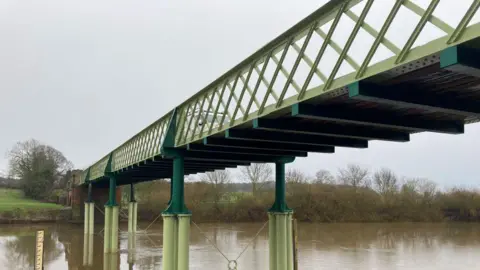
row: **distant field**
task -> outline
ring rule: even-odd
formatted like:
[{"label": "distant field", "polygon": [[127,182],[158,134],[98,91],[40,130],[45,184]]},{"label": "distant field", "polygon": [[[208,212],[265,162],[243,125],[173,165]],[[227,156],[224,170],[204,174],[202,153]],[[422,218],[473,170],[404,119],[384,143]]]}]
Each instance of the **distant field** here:
[{"label": "distant field", "polygon": [[58,204],[50,203],[46,203],[38,201],[25,198],[23,193],[21,190],[11,189],[0,189],[0,212],[8,211],[16,209],[29,210],[54,209],[60,209],[64,207]]}]

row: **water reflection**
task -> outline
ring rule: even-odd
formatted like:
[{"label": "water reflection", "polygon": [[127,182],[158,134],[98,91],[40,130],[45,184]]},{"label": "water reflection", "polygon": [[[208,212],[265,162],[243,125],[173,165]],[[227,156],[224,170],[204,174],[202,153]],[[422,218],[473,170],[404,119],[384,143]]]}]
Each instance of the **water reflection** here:
[{"label": "water reflection", "polygon": [[[480,224],[403,224],[299,224],[298,241],[300,269],[414,269],[419,270],[442,269],[474,269],[478,266],[476,258],[480,251]],[[35,230],[45,229],[45,269],[161,269],[162,226],[158,225],[152,227],[148,233],[139,232],[135,237],[125,232],[120,233],[120,253],[113,255],[103,256],[103,240],[101,235],[84,236],[83,226],[69,225],[39,225],[35,226],[0,226],[0,269],[32,269],[34,261]],[[235,259],[248,244],[248,248],[239,260],[239,270],[244,269],[260,270],[268,269],[268,243],[266,230],[259,234],[258,238],[252,239],[262,224],[203,224],[199,225],[205,233],[229,259]],[[191,269],[226,269],[226,260],[193,225],[192,225],[190,256]]]},{"label": "water reflection", "polygon": [[[3,255],[3,259],[5,268],[1,267],[3,269],[32,269],[35,261],[35,249],[34,249],[36,241],[35,232],[42,229],[42,227],[31,226],[27,227],[22,226],[20,227],[11,227],[7,229],[0,229],[0,250]],[[63,254],[63,245],[57,241],[59,235],[54,231],[46,231],[44,237],[44,261],[47,265],[53,261],[57,260]]]}]

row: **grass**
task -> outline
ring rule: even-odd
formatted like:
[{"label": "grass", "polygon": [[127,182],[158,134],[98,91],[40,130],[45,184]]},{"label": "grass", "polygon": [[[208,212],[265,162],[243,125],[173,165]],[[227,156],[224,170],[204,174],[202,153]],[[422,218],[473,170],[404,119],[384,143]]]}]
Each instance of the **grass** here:
[{"label": "grass", "polygon": [[0,189],[0,212],[12,211],[16,209],[27,210],[37,210],[56,209],[60,209],[64,207],[58,204],[42,202],[26,198],[21,190],[13,189]]}]

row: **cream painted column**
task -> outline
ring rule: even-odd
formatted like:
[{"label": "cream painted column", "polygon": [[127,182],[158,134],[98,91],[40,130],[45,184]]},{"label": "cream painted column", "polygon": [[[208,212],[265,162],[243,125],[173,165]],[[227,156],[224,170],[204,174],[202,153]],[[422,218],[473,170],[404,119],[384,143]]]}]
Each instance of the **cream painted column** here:
[{"label": "cream painted column", "polygon": [[175,215],[169,214],[163,214],[163,241],[162,254],[163,252],[162,265],[164,270],[170,269],[173,270],[177,270],[174,268],[175,262],[175,253],[174,244],[176,236],[174,232],[175,230]]},{"label": "cream painted column", "polygon": [[178,252],[177,257],[178,257],[177,270],[189,270],[189,246],[190,226],[191,214],[178,214],[178,243],[177,241]]},{"label": "cream painted column", "polygon": [[112,207],[110,206],[105,206],[105,210],[104,214],[105,214],[104,234],[104,253],[106,254],[111,252],[111,234],[112,214]]},{"label": "cream painted column", "polygon": [[111,245],[110,250],[113,254],[114,253],[118,252],[118,230],[119,210],[119,206],[112,206],[112,216],[111,221],[112,219],[111,226]]},{"label": "cream painted column", "polygon": [[93,235],[94,233],[94,220],[95,208],[95,204],[94,202],[90,202],[89,205],[89,234]]}]

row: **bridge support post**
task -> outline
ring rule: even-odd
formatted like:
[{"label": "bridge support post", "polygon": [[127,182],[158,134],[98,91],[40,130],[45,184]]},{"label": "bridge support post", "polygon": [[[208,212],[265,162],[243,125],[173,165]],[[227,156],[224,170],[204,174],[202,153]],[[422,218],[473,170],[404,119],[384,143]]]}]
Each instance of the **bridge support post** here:
[{"label": "bridge support post", "polygon": [[136,260],[136,235],[134,234],[129,234],[128,239],[128,252],[127,261],[129,265],[134,265],[134,264]]},{"label": "bridge support post", "polygon": [[130,201],[128,204],[128,233],[131,234],[135,234],[137,230],[137,203],[135,200],[134,189],[134,185],[132,182],[130,189]]},{"label": "bridge support post", "polygon": [[109,199],[105,206],[105,218],[104,241],[104,253],[114,253],[118,252],[118,223],[119,209],[118,205],[116,201],[116,180],[114,176],[110,176],[109,183]]},{"label": "bridge support post", "polygon": [[294,158],[286,158],[276,161],[275,166],[276,177],[275,184],[275,202],[268,212],[269,220],[269,270],[293,270],[293,250],[292,227],[291,223],[293,211],[287,206],[286,201],[285,170],[285,163],[292,162]]},{"label": "bridge support post", "polygon": [[83,261],[84,266],[91,266],[93,263],[93,245],[94,223],[94,210],[95,212],[94,203],[92,197],[92,185],[90,182],[88,186],[88,191],[87,200],[85,201],[84,210],[85,211],[84,218],[84,263]]},{"label": "bridge support post", "polygon": [[180,270],[189,270],[189,240],[191,213],[186,207],[184,203],[184,157],[179,153],[174,152],[172,154],[174,158],[173,165],[173,174],[171,184],[171,198],[167,209],[162,213],[164,225],[163,234],[163,269]]}]

